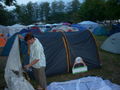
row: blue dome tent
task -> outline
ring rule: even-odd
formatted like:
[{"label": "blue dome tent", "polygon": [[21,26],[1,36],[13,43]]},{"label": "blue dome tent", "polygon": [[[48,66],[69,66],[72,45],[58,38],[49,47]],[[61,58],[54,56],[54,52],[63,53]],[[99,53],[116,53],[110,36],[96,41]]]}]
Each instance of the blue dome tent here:
[{"label": "blue dome tent", "polygon": [[78,24],[72,24],[71,27],[74,27],[79,29],[79,31],[84,31],[88,29]]}]

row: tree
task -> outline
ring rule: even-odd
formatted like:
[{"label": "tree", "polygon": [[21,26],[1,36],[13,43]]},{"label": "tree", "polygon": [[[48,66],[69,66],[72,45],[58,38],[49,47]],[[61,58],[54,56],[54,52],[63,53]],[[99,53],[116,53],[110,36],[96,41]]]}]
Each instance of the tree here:
[{"label": "tree", "polygon": [[104,12],[105,8],[105,4],[104,0],[86,0],[81,6],[79,12],[79,16],[80,18],[78,19],[83,20],[90,20],[95,21],[100,20],[104,20],[105,16]]},{"label": "tree", "polygon": [[51,5],[51,13],[53,14],[58,12],[58,5],[57,1],[53,1]]},{"label": "tree", "polygon": [[0,5],[0,24],[3,25],[9,25],[14,24],[14,17],[12,12],[6,11],[2,5]]},{"label": "tree", "polygon": [[65,6],[64,2],[60,0],[60,1],[57,2],[58,4],[57,8],[58,6],[58,10],[56,11],[61,12],[65,12]]},{"label": "tree", "polygon": [[16,13],[17,11],[18,18],[21,23],[26,25],[31,24],[34,22],[34,16],[33,3],[29,2],[27,5],[23,5],[19,6],[16,7]]},{"label": "tree", "polygon": [[10,5],[14,4],[15,1],[16,3],[16,0],[4,0],[6,5],[10,6]]},{"label": "tree", "polygon": [[2,8],[0,8],[0,24],[5,25],[9,24],[8,23],[7,21],[8,17],[7,12]]},{"label": "tree", "polygon": [[43,23],[44,19],[44,13],[43,8],[43,4],[42,2],[39,6],[40,12],[40,19]]},{"label": "tree", "polygon": [[31,21],[33,21],[32,17],[33,19],[32,14],[32,9],[31,11],[32,7],[31,3],[28,3],[27,6],[23,5],[22,5],[20,9],[20,13],[19,14],[21,23],[26,25],[34,23]]},{"label": "tree", "polygon": [[107,0],[106,5],[105,11],[106,19],[111,20],[119,19],[120,17],[120,2],[119,4],[118,0]]},{"label": "tree", "polygon": [[71,11],[73,12],[77,12],[80,8],[80,4],[79,0],[72,0],[71,5]]},{"label": "tree", "polygon": [[40,21],[40,8],[38,3],[33,3],[32,6],[33,10],[32,14],[33,12],[33,21],[38,22],[36,21]]},{"label": "tree", "polygon": [[52,1],[51,7],[50,16],[48,18],[49,23],[52,22],[50,23],[55,23],[62,22],[66,20],[65,15],[66,17],[65,10],[65,5],[63,1],[54,1],[53,3]]},{"label": "tree", "polygon": [[[78,12],[80,8],[80,4],[81,5],[79,1],[80,0],[72,0],[70,3],[69,1],[67,5],[66,8],[67,6],[66,12],[67,10],[67,16],[69,19],[69,21],[75,23],[79,21],[78,17],[79,19],[79,13]],[[67,21],[68,21],[68,20],[67,19]]]},{"label": "tree", "polygon": [[47,22],[48,18],[50,14],[50,7],[48,2],[44,2],[42,6],[44,7],[42,7],[43,9],[43,14],[45,22]]}]

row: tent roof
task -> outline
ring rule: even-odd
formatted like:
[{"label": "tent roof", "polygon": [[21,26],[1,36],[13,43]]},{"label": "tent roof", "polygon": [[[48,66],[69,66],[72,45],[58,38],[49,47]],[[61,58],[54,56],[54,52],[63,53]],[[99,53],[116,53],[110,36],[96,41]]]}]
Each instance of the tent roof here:
[{"label": "tent roof", "polygon": [[64,25],[55,27],[50,31],[54,31],[54,30],[58,31],[62,31],[69,32],[69,30],[74,31],[80,31],[76,28],[71,27],[69,26]]},{"label": "tent roof", "polygon": [[79,23],[77,24],[98,24],[98,23],[91,21],[83,21]]},{"label": "tent roof", "polygon": [[7,26],[0,25],[0,33],[1,33],[5,34],[9,32],[8,28],[7,27]]},{"label": "tent roof", "polygon": [[82,30],[83,31],[88,29],[84,27],[79,24],[72,24],[71,27],[75,27],[79,29],[81,31]]},{"label": "tent roof", "polygon": [[116,33],[112,35],[105,40],[101,47],[103,50],[113,53],[120,54],[120,33]]},{"label": "tent roof", "polygon": [[95,28],[93,32],[94,35],[108,35],[108,31],[105,27],[101,26],[99,26]]},{"label": "tent roof", "polygon": [[95,22],[89,21],[84,21],[80,23],[77,23],[91,31],[92,33],[96,27],[99,27],[99,24]]},{"label": "tent roof", "polygon": [[19,24],[15,24],[11,26],[8,27],[26,27],[26,26]]}]

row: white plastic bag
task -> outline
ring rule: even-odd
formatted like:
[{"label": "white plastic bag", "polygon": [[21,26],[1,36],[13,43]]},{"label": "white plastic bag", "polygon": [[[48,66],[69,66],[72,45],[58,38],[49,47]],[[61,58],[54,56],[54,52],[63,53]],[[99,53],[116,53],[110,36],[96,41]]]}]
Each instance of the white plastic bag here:
[{"label": "white plastic bag", "polygon": [[30,83],[23,77],[22,72],[22,67],[20,59],[19,44],[18,40],[18,36],[17,36],[11,49],[7,62],[5,70],[5,74],[4,77],[5,75],[5,80],[7,84],[8,88],[4,88],[7,90],[34,90],[34,89]]}]

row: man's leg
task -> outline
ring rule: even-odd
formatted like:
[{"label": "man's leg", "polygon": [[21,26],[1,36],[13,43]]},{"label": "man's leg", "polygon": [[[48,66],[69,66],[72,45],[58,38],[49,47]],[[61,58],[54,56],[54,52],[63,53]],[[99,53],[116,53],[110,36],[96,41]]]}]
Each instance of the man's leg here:
[{"label": "man's leg", "polygon": [[45,67],[42,67],[38,69],[35,69],[35,76],[38,86],[38,88],[43,88],[43,90],[46,90],[47,87],[46,82]]}]

